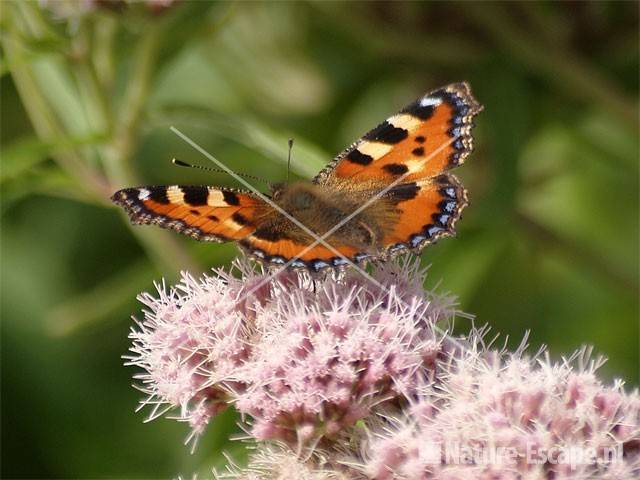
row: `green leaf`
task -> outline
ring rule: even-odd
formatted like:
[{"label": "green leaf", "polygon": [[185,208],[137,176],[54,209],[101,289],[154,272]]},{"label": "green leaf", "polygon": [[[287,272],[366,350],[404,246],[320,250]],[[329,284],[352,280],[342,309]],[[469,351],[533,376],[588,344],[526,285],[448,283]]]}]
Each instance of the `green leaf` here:
[{"label": "green leaf", "polygon": [[77,201],[94,205],[104,206],[103,199],[90,195],[78,184],[77,180],[67,174],[63,171],[55,167],[47,168],[40,168],[36,168],[12,179],[2,183],[2,200],[0,213],[4,214],[18,202],[32,195],[45,195],[70,199]]},{"label": "green leaf", "polygon": [[47,142],[40,139],[34,135],[20,138],[14,141],[3,150],[2,155],[2,168],[0,172],[0,183],[4,183],[30,171],[33,167],[46,161],[55,151],[79,146],[96,144],[105,140],[105,136],[94,134],[86,136],[71,138],[61,138],[54,142]]}]

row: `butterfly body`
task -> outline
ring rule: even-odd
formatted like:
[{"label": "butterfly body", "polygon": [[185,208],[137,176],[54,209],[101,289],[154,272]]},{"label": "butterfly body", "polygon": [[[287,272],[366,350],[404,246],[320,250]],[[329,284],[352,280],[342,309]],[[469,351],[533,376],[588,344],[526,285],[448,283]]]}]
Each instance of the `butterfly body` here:
[{"label": "butterfly body", "polygon": [[395,210],[391,202],[384,198],[373,201],[369,207],[357,213],[357,209],[365,202],[373,198],[383,187],[374,188],[370,185],[362,185],[359,189],[337,188],[330,186],[322,186],[309,182],[297,182],[290,185],[276,186],[272,198],[277,205],[316,235],[315,237],[298,226],[289,218],[276,211],[271,213],[270,218],[252,235],[259,238],[266,232],[267,237],[274,231],[280,232],[289,239],[302,244],[311,244],[319,237],[329,233],[325,240],[328,244],[349,245],[363,252],[373,254],[382,248],[383,225],[385,221],[393,222]]},{"label": "butterfly body", "polygon": [[252,257],[268,265],[286,265],[292,268],[319,271],[329,268],[341,268],[355,262],[383,260],[408,251],[417,252],[440,237],[454,234],[455,224],[467,202],[466,190],[448,170],[462,163],[472,150],[472,119],[482,108],[474,99],[466,82],[450,85],[423,96],[369,132],[339,155],[311,181],[274,185],[270,195],[206,186],[148,186],[124,189],[115,193],[112,199],[126,210],[134,223],[156,224],[203,241],[235,241]]}]

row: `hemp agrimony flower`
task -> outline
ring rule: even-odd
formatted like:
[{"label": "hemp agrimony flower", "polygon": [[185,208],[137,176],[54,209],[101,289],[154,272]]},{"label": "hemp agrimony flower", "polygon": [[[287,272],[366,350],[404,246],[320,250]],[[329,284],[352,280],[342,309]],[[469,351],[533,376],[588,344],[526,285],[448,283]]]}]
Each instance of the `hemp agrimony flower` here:
[{"label": "hemp agrimony flower", "polygon": [[272,277],[242,261],[235,261],[233,274],[218,270],[197,280],[186,273],[175,287],[157,284],[157,293],[138,297],[147,308],[130,333],[133,343],[128,363],[142,368],[137,377],[152,419],[170,411],[173,418],[190,423],[192,439],[204,432],[210,419],[229,405],[239,412],[254,449],[245,468],[230,462],[226,472],[217,474],[220,479],[401,479],[632,478],[640,474],[640,398],[637,392],[625,393],[621,380],[608,388],[595,376],[601,360],[590,361],[587,348],[557,363],[541,353],[527,356],[523,345],[513,353],[484,344],[485,330],[472,329],[466,338],[455,337],[450,332],[455,314],[453,299],[422,290],[426,274],[414,262],[379,264],[371,280],[351,271],[337,278],[316,279],[286,271]]},{"label": "hemp agrimony flower", "polygon": [[432,377],[435,366],[432,359],[442,347],[442,335],[435,330],[446,328],[453,310],[442,302],[418,295],[408,276],[416,274],[416,266],[391,264],[380,269],[376,275],[401,279],[401,283],[382,290],[356,274],[350,274],[339,283],[329,279],[306,282],[295,274],[285,274],[276,279],[254,274],[246,264],[237,263],[236,268],[244,277],[238,279],[222,271],[198,281],[185,273],[177,287],[167,289],[163,284],[157,286],[158,295],[143,294],[139,298],[147,307],[143,318],[132,331],[133,345],[129,363],[143,368],[140,387],[149,397],[141,404],[153,406],[150,417],[154,418],[168,410],[177,409],[179,419],[189,422],[195,434],[201,433],[210,418],[232,402],[241,414],[250,416],[252,434],[260,440],[278,439],[293,445],[314,443],[326,437],[333,437],[386,403],[399,401],[413,394],[426,378]]},{"label": "hemp agrimony flower", "polygon": [[486,350],[479,335],[475,332],[467,350],[452,356],[439,379],[428,386],[402,411],[390,412],[372,421],[367,439],[361,443],[361,450],[352,460],[368,478],[382,479],[481,478],[501,479],[524,478],[592,478],[596,479],[635,478],[640,474],[640,399],[637,393],[625,394],[620,381],[608,388],[594,376],[603,359],[589,360],[589,351],[585,348],[556,364],[540,354],[529,358],[520,349],[514,353]]}]

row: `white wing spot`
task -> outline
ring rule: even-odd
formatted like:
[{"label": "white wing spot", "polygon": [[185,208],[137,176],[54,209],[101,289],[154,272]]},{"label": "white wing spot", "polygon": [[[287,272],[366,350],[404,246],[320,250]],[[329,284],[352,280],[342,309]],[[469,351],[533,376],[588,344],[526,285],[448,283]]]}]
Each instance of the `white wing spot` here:
[{"label": "white wing spot", "polygon": [[170,202],[175,204],[184,203],[184,194],[182,190],[179,186],[173,186],[167,187],[167,191],[166,193],[168,198]]},{"label": "white wing spot", "polygon": [[377,160],[385,155],[390,152],[394,146],[385,144],[379,142],[369,141],[364,141],[357,146],[357,148],[362,154],[371,156],[375,160]]},{"label": "white wing spot", "polygon": [[207,202],[208,206],[215,207],[225,207],[230,206],[224,200],[224,195],[222,191],[215,189],[209,188],[208,193]]},{"label": "white wing spot", "polygon": [[441,104],[442,103],[442,99],[441,98],[433,97],[427,97],[429,96],[422,98],[420,102],[420,106],[424,107],[429,106],[436,106]]},{"label": "white wing spot", "polygon": [[408,169],[407,173],[417,173],[421,171],[424,167],[425,160],[409,160],[404,163],[405,165]]},{"label": "white wing spot", "polygon": [[388,122],[397,128],[402,128],[409,131],[412,131],[419,127],[422,122],[421,120],[411,115],[407,114],[397,114],[387,119]]},{"label": "white wing spot", "polygon": [[150,196],[151,192],[147,189],[141,188],[138,195],[138,199],[142,201],[146,200]]}]

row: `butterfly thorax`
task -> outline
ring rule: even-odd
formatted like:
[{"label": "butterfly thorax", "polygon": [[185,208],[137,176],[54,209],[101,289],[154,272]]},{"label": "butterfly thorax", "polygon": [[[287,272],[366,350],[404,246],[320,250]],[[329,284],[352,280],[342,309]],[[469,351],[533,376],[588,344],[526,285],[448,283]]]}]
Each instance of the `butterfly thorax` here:
[{"label": "butterfly thorax", "polygon": [[[337,245],[348,245],[367,251],[377,248],[382,240],[382,217],[394,217],[385,202],[375,202],[365,210],[357,212],[365,198],[371,199],[371,192],[355,192],[329,188],[308,182],[296,182],[291,184],[274,186],[272,193],[275,203],[304,226],[319,236],[331,231],[326,240]],[[269,228],[286,231],[289,238],[294,241],[314,241],[311,235],[284,215],[278,214],[269,219]]]}]

